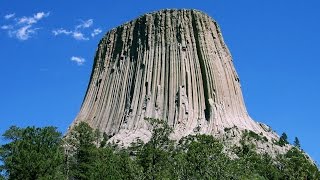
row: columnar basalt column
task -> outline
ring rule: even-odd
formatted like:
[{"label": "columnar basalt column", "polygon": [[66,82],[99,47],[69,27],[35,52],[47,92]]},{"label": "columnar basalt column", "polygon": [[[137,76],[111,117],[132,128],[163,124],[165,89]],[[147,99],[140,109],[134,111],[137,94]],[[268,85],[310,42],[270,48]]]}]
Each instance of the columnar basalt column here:
[{"label": "columnar basalt column", "polygon": [[83,121],[115,138],[125,142],[129,142],[138,137],[146,141],[150,135],[150,126],[144,118],[156,118],[165,120],[175,130],[171,137],[178,139],[189,134],[198,133],[203,133],[216,135],[223,134],[225,128],[236,127],[240,129],[247,129],[259,133],[263,132],[266,136],[272,138],[275,134],[267,132],[266,127],[252,120],[248,114],[243,100],[239,78],[234,68],[231,55],[224,41],[219,27],[214,20],[202,12],[195,10],[163,10],[144,15],[135,20],[129,22],[109,31],[99,43],[94,61],[92,73],[86,94],[80,111],[73,124]]}]

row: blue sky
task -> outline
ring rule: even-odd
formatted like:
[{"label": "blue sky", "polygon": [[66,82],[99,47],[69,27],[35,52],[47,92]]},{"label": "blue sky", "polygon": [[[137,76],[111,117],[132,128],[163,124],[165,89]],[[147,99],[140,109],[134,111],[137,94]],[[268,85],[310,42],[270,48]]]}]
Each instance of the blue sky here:
[{"label": "blue sky", "polygon": [[147,12],[168,8],[192,8],[202,10],[217,20],[222,30],[226,42],[233,56],[235,65],[241,80],[244,97],[249,113],[255,120],[263,122],[269,125],[278,133],[286,132],[291,142],[296,135],[300,140],[303,149],[309,153],[316,161],[320,162],[320,120],[318,115],[320,104],[320,73],[319,69],[320,35],[320,1],[316,0],[301,1],[277,0],[262,1],[250,0],[237,1],[199,0],[162,0],[157,2],[148,0],[88,1],[33,1],[1,0],[0,5],[0,128],[1,134],[12,125],[25,126],[57,126],[61,132],[65,132],[79,110],[86,90],[92,66],[93,59],[98,42],[108,30]]}]

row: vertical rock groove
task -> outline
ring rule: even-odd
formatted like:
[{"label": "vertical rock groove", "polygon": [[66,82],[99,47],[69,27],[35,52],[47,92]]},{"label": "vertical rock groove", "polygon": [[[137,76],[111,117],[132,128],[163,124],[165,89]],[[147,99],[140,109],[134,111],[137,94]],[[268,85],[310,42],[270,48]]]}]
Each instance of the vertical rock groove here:
[{"label": "vertical rock groove", "polygon": [[192,16],[192,24],[194,35],[196,47],[198,57],[200,65],[201,76],[203,81],[203,86],[205,102],[205,108],[204,113],[205,111],[205,116],[206,120],[209,120],[210,118],[210,109],[209,98],[208,87],[207,80],[208,82],[207,76],[205,64],[203,56],[201,51],[202,49],[200,44],[201,42],[198,36],[200,35],[198,31],[197,24],[197,18],[195,13],[193,11]]},{"label": "vertical rock groove", "polygon": [[129,143],[136,138],[147,140],[150,135],[150,126],[144,118],[157,118],[166,120],[174,130],[172,137],[178,139],[189,134],[198,133],[205,133],[214,135],[223,133],[224,128],[237,127],[241,129],[248,129],[258,133],[263,132],[268,135],[261,126],[250,118],[244,104],[238,75],[234,68],[231,55],[222,37],[221,31],[217,23],[210,17],[204,13],[196,10],[162,10],[144,15],[109,31],[100,42],[97,49],[89,84],[80,111],[72,125],[82,121],[88,122],[92,127],[97,128],[113,137],[110,139],[119,139],[125,143]]}]

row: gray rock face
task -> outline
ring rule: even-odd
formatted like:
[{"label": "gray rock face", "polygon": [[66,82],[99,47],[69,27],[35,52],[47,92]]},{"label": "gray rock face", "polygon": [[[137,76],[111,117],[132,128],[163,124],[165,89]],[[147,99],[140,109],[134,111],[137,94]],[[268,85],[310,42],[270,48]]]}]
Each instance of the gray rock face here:
[{"label": "gray rock face", "polygon": [[266,126],[253,121],[248,114],[243,100],[239,78],[234,68],[231,55],[224,41],[219,27],[215,21],[204,13],[194,10],[163,10],[157,12],[146,14],[132,21],[109,31],[100,42],[96,54],[89,85],[80,111],[73,124],[84,121],[110,135],[112,140],[121,140],[125,145],[137,138],[147,141],[151,135],[150,131],[151,127],[144,118],[156,118],[166,120],[173,129],[172,139],[178,139],[189,134],[202,133],[218,136],[225,134],[224,129],[228,128],[247,129],[259,133],[263,133],[269,140],[278,136]]}]

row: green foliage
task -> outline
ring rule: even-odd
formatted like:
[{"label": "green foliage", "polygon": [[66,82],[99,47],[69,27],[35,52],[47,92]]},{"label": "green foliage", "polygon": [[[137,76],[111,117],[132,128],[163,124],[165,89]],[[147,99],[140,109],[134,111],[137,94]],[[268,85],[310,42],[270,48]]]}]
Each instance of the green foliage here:
[{"label": "green foliage", "polygon": [[277,168],[274,163],[273,159],[267,154],[261,155],[257,153],[256,152],[253,145],[247,144],[242,144],[242,146],[237,148],[235,152],[236,152],[239,158],[235,159],[230,163],[232,168],[231,169],[233,176],[234,174],[233,178],[241,177],[243,179],[278,179],[279,175],[279,172]]},{"label": "green foliage", "polygon": [[3,137],[10,142],[0,147],[0,154],[1,160],[4,164],[2,167],[2,169],[9,179],[53,179],[62,178],[62,173],[63,155],[63,151],[61,147],[61,133],[57,132],[56,128],[54,127],[35,128],[35,127],[20,128],[13,126],[3,134]]},{"label": "green foliage", "polygon": [[109,146],[105,147],[107,148],[99,148],[98,151],[98,155],[94,162],[93,169],[96,170],[92,172],[90,176],[90,179],[111,179],[109,180],[118,179],[142,179],[142,168],[137,165],[136,161],[132,160],[127,152],[123,151],[116,152],[114,149]]},{"label": "green foliage", "polygon": [[[88,124],[82,122],[75,126],[64,139],[65,161],[62,157],[61,134],[56,132],[55,127],[39,128],[29,127],[24,129],[13,126],[3,136],[11,142],[0,147],[0,156],[4,163],[0,170],[6,173],[8,179],[70,179],[75,180],[90,179],[128,179],[132,180],[149,179],[228,179],[241,180],[254,179],[258,180],[277,179],[320,179],[319,169],[314,165],[302,151],[295,147],[290,150],[285,154],[274,158],[267,154],[258,154],[251,140],[265,141],[263,136],[250,131],[245,131],[239,145],[233,148],[233,158],[226,154],[223,144],[212,136],[196,134],[185,137],[176,142],[169,139],[172,130],[165,121],[154,119],[146,119],[153,128],[151,140],[146,143],[138,140],[126,149],[121,149],[113,144],[107,143],[109,136],[91,128]],[[287,143],[286,134],[280,139]],[[0,176],[0,180],[6,178]]]},{"label": "green foliage", "polygon": [[81,180],[90,179],[141,179],[141,175],[142,171],[135,161],[132,160],[129,155],[128,152],[123,150],[119,151],[112,146],[107,144],[106,143],[108,136],[104,133],[101,141],[101,133],[96,130],[94,131],[86,122],[81,122],[72,129],[69,136],[66,141],[68,144],[69,153],[67,154],[68,160],[68,178],[73,179]]},{"label": "green foliage", "polygon": [[243,133],[243,138],[245,138],[245,140],[249,140],[254,139],[258,141],[265,141],[267,142],[268,140],[262,133],[258,134],[250,130],[245,130]]},{"label": "green foliage", "polygon": [[289,144],[287,135],[285,134],[287,133],[282,133],[282,135],[281,135],[279,140],[277,144],[281,146],[283,146],[287,144]]},{"label": "green foliage", "polygon": [[168,124],[161,120],[155,119],[145,119],[153,126],[153,131],[152,136],[149,142],[144,145],[137,154],[137,162],[142,168],[145,175],[146,179],[161,179],[159,178],[168,179],[173,179],[172,173],[173,167],[171,161],[172,157],[171,153],[173,149],[173,141],[169,139],[169,135],[172,131]]},{"label": "green foliage", "polygon": [[299,149],[301,148],[300,142],[298,138],[296,137],[295,136],[294,145],[295,147]]},{"label": "green foliage", "polygon": [[104,147],[106,144],[108,139],[109,139],[107,134],[104,132],[102,138],[103,138],[101,142],[100,143],[100,147]]},{"label": "green foliage", "polygon": [[96,136],[100,133],[94,132],[92,128],[85,122],[81,122],[73,128],[66,140],[67,145],[70,150],[67,155],[68,159],[68,165],[67,169],[68,176],[77,179],[85,180],[86,179],[90,179],[90,175],[96,170],[92,167],[94,166],[94,161],[97,156],[97,149],[95,143],[98,138],[100,138]]},{"label": "green foliage", "polygon": [[319,170],[303,152],[295,147],[293,147],[284,155],[278,157],[280,167],[280,171],[282,176],[282,179],[320,179],[320,175]]},{"label": "green foliage", "polygon": [[228,176],[227,169],[227,165],[230,159],[222,152],[223,148],[222,144],[211,136],[205,135],[195,135],[193,136],[189,136],[181,140],[176,151],[174,158],[176,166],[176,176],[180,178],[177,179],[224,179]]}]

